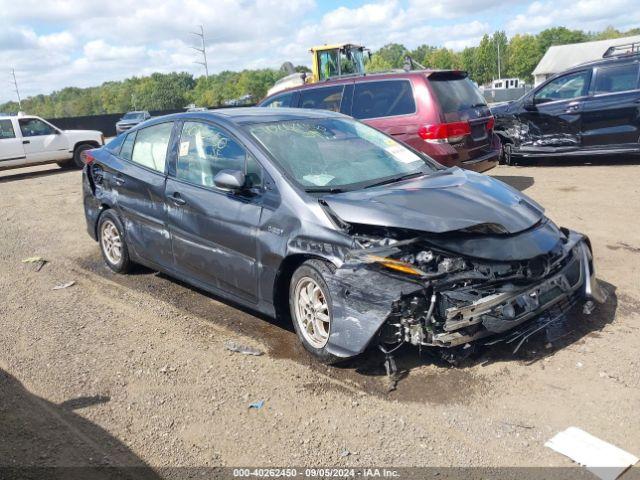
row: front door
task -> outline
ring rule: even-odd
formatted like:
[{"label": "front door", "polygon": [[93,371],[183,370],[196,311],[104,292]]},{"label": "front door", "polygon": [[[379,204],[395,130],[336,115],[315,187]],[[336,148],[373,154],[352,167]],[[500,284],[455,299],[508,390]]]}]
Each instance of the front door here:
[{"label": "front door", "polygon": [[18,121],[21,130],[24,150],[26,157],[27,163],[36,163],[68,159],[70,156],[68,143],[66,137],[61,132],[51,125],[38,118],[20,118]]},{"label": "front door", "polygon": [[[262,182],[262,170],[256,161],[236,139],[223,129],[212,124],[196,121],[185,121],[182,127],[174,174],[170,174],[166,187],[166,202],[176,271],[197,281],[251,301],[257,301],[258,276],[257,247],[257,232],[262,212],[261,196],[259,192]],[[216,187],[213,180],[216,174],[223,169],[239,170],[245,173],[247,181],[246,190],[239,192],[233,192]]]},{"label": "front door", "polygon": [[136,255],[156,265],[171,268],[173,261],[170,237],[168,232],[164,194],[166,179],[165,169],[167,154],[174,122],[164,122],[129,133],[123,143],[118,156],[123,160],[116,170],[105,171],[104,180],[115,193],[116,206],[124,223],[128,246],[133,249]]},{"label": "front door", "polygon": [[591,89],[591,95],[584,103],[582,119],[582,135],[584,147],[593,149],[617,147],[624,148],[638,148],[640,135],[640,91],[638,84],[639,63],[636,61],[632,63],[597,68]]},{"label": "front door", "polygon": [[20,165],[24,164],[26,159],[22,143],[22,139],[16,137],[16,134],[14,129],[12,120],[8,119],[0,120],[0,168],[5,167]]},{"label": "front door", "polygon": [[584,70],[559,77],[544,85],[533,94],[533,104],[522,110],[518,115],[521,126],[521,143],[519,150],[525,152],[529,150],[537,152],[549,152],[577,150],[582,147],[581,134],[581,119],[583,103],[589,89],[590,70]]}]

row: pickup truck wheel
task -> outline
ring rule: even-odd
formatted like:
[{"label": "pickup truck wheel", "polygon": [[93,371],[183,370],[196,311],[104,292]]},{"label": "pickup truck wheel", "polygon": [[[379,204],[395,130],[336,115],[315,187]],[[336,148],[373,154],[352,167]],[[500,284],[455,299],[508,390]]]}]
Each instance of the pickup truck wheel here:
[{"label": "pickup truck wheel", "polygon": [[320,260],[307,260],[293,274],[290,282],[289,297],[290,311],[296,333],[306,350],[310,352],[316,359],[325,364],[334,364],[344,359],[329,353],[326,349],[330,333],[333,314],[333,306],[331,296],[325,278],[332,274],[329,264]]},{"label": "pickup truck wheel", "polygon": [[82,169],[85,166],[81,158],[81,153],[87,150],[93,149],[97,147],[87,144],[81,144],[75,148],[73,159],[72,161],[67,162],[70,167]]}]

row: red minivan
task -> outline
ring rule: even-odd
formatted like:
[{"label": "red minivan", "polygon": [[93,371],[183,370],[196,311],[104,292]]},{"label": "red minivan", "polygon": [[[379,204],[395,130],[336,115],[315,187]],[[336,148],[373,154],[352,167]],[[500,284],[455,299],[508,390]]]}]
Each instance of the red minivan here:
[{"label": "red minivan", "polygon": [[353,117],[396,138],[447,166],[456,166],[480,172],[488,170],[497,165],[501,150],[499,138],[493,133],[494,120],[483,96],[465,72],[446,70],[421,70],[416,71],[384,73],[340,78],[293,88],[276,93],[260,102],[259,106],[325,109],[340,112]]}]

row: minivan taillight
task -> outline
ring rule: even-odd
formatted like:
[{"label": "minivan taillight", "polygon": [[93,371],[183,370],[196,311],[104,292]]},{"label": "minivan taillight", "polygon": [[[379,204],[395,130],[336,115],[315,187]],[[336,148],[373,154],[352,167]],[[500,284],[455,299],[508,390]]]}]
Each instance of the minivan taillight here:
[{"label": "minivan taillight", "polygon": [[488,120],[486,126],[487,131],[490,132],[494,129],[495,123],[495,119],[492,115]]},{"label": "minivan taillight", "polygon": [[90,150],[86,150],[82,152],[81,152],[80,156],[81,160],[85,165],[89,165],[93,163],[95,159],[93,155]]},{"label": "minivan taillight", "polygon": [[471,129],[468,122],[464,121],[465,122],[457,122],[433,125],[427,125],[419,128],[418,135],[424,140],[428,142],[438,143],[451,142],[458,142],[471,133]]}]

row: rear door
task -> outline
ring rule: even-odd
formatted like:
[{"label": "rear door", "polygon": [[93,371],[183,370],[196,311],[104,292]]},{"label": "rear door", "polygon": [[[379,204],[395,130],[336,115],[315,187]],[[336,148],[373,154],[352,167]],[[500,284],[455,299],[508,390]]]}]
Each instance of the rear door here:
[{"label": "rear door", "polygon": [[411,139],[416,136],[418,128],[418,115],[413,87],[410,79],[390,79],[384,80],[358,82],[354,84],[351,115],[373,127],[385,132],[400,141],[410,143]]},{"label": "rear door", "polygon": [[524,108],[518,115],[521,133],[521,143],[519,150],[524,151],[547,152],[551,153],[564,150],[571,151],[582,147],[581,131],[583,103],[587,97],[591,75],[591,69],[577,71],[556,78],[547,83],[533,93],[533,104]]},{"label": "rear door", "polygon": [[113,169],[105,170],[104,181],[115,194],[116,206],[124,223],[128,246],[141,258],[159,266],[171,267],[173,262],[170,238],[166,222],[166,211],[164,195],[166,176],[166,159],[174,122],[165,122],[128,133],[117,156],[121,160]]},{"label": "rear door", "polygon": [[25,163],[26,159],[23,148],[22,139],[17,136],[13,121],[10,119],[0,120],[0,168],[4,167],[20,165]]},{"label": "rear door", "polygon": [[[262,209],[262,197],[260,193],[263,175],[261,167],[238,140],[220,126],[200,121],[185,121],[181,130],[176,164],[167,181],[166,196],[170,229],[176,270],[183,274],[200,282],[253,302],[257,301],[258,276],[257,247],[257,235]],[[233,192],[214,186],[213,178],[222,169],[240,170],[245,173],[248,183],[246,192]]]},{"label": "rear door", "polygon": [[61,131],[57,129],[48,123],[38,118],[19,118],[18,121],[23,139],[22,141],[27,163],[36,163],[68,159],[70,157],[68,141]]},{"label": "rear door", "polygon": [[428,76],[428,84],[435,100],[436,106],[440,111],[442,124],[456,124],[460,122],[469,124],[469,134],[459,136],[459,140],[449,142],[457,151],[459,159],[462,163],[467,162],[491,153],[492,133],[490,122],[492,116],[484,98],[473,82],[463,72],[446,71],[442,72],[434,72]]},{"label": "rear door", "polygon": [[582,117],[582,140],[584,148],[604,148],[616,146],[622,148],[637,148],[640,135],[640,91],[638,81],[640,62],[634,62],[596,68],[590,90],[591,95],[584,101]]}]

